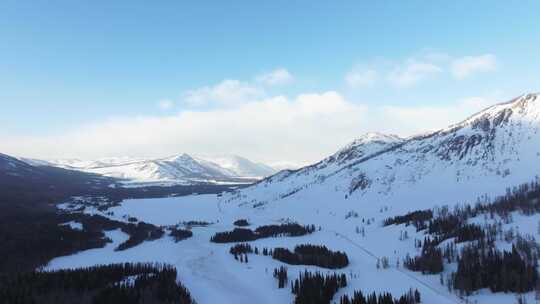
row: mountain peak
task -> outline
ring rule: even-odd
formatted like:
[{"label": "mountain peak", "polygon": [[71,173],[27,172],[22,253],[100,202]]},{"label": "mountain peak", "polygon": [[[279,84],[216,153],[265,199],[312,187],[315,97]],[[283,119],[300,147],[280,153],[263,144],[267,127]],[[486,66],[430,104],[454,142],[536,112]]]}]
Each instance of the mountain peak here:
[{"label": "mountain peak", "polygon": [[481,111],[474,114],[462,121],[439,131],[444,133],[465,127],[470,126],[474,129],[480,128],[486,132],[495,127],[508,122],[511,117],[518,119],[522,119],[527,118],[527,120],[540,121],[540,93],[536,93],[534,94],[525,94],[506,102],[493,105]]},{"label": "mountain peak", "polygon": [[368,143],[375,142],[387,143],[391,143],[403,141],[403,138],[393,134],[387,134],[376,132],[368,132],[355,139],[351,144],[350,142],[349,146]]},{"label": "mountain peak", "polygon": [[192,156],[186,153],[181,153],[167,158],[165,159],[164,160],[176,162],[181,161],[193,161],[194,163],[195,159]]}]

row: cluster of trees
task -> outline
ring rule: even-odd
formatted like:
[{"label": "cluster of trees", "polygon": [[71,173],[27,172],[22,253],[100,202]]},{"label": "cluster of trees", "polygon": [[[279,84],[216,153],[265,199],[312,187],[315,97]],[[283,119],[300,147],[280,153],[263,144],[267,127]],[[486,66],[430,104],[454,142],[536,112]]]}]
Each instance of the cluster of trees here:
[{"label": "cluster of trees", "polygon": [[292,252],[288,249],[284,248],[275,248],[272,252],[272,258],[291,265],[311,265],[332,269],[345,268],[349,263],[346,253],[338,251],[331,251],[325,246],[306,244],[304,245],[299,245],[294,248],[294,252]]},{"label": "cluster of trees", "polygon": [[[17,272],[30,271],[49,262],[54,257],[72,254],[84,250],[104,247],[110,240],[104,236],[103,231],[119,229],[129,235],[128,240],[118,246],[115,250],[123,250],[138,245],[144,241],[160,238],[164,233],[162,228],[142,222],[136,224],[117,221],[98,215],[59,213],[51,210],[39,212],[17,212],[0,214],[0,257],[0,272]],[[83,230],[73,229],[68,225],[62,225],[72,221],[82,224]]]},{"label": "cluster of trees", "polygon": [[241,243],[233,246],[229,249],[230,254],[235,255],[251,253],[256,252],[254,253],[258,254],[258,249],[259,248],[255,247],[255,251],[249,244],[245,243]]},{"label": "cluster of trees", "polygon": [[115,250],[119,251],[134,247],[145,241],[153,240],[161,238],[164,234],[164,230],[160,227],[145,222],[131,223],[126,223],[114,220],[98,215],[74,214],[67,214],[66,217],[81,223],[84,231],[91,231],[100,232],[106,230],[120,229],[125,233],[129,235],[129,238],[124,242],[118,245]]},{"label": "cluster of trees", "polygon": [[411,288],[407,293],[396,299],[389,293],[376,294],[375,292],[365,295],[360,291],[355,291],[352,297],[345,295],[340,298],[340,304],[416,304],[421,303],[421,296],[419,291],[415,289],[414,292]]},{"label": "cluster of trees", "polygon": [[68,225],[60,225],[73,219],[69,216],[52,212],[24,212],[6,213],[0,212],[0,257],[0,274],[7,273],[30,271],[49,262],[53,257],[67,255],[84,250],[104,247],[109,241],[101,230],[74,230]]},{"label": "cluster of trees", "polygon": [[286,224],[274,225],[267,225],[258,227],[255,231],[257,235],[261,238],[275,237],[292,236],[292,237],[301,236],[308,234],[313,233],[316,229],[314,225],[307,225],[303,226],[297,223],[284,223]]},{"label": "cluster of trees", "polygon": [[242,228],[236,228],[231,231],[221,232],[215,233],[210,239],[211,242],[220,243],[243,242],[257,240],[258,238],[257,234],[250,229]]},{"label": "cluster of trees", "polygon": [[188,221],[185,221],[181,223],[180,224],[185,226],[189,228],[192,227],[204,227],[208,226],[212,224],[211,222],[196,220],[192,220]]},{"label": "cluster of trees", "polygon": [[236,260],[241,262],[239,263],[246,263],[246,265],[249,261],[248,255],[246,254],[234,254],[235,261]]},{"label": "cluster of trees", "polygon": [[243,219],[240,219],[236,220],[233,224],[236,226],[243,227],[248,226],[250,225],[248,221],[249,220]]},{"label": "cluster of trees", "polygon": [[287,224],[261,226],[255,229],[255,231],[245,228],[236,228],[231,231],[223,232],[219,232],[213,235],[210,240],[211,242],[220,243],[242,242],[251,241],[263,238],[287,236],[300,236],[312,233],[315,231],[315,226],[311,225],[303,226],[296,223],[285,223]]},{"label": "cluster of trees", "polygon": [[233,246],[229,249],[229,253],[233,255],[238,260],[247,262],[247,254],[253,253],[258,255],[260,253],[265,256],[271,256],[272,258],[291,265],[305,265],[318,266],[324,268],[333,269],[344,268],[350,263],[345,252],[335,251],[329,250],[326,246],[307,244],[297,245],[292,252],[286,248],[279,248],[269,249],[265,247],[261,250],[247,243],[240,243]]},{"label": "cluster of trees", "polygon": [[514,244],[511,251],[500,251],[490,246],[486,247],[484,243],[467,245],[463,248],[458,259],[458,264],[457,271],[452,274],[452,280],[453,288],[464,293],[469,294],[473,291],[484,288],[489,288],[494,292],[511,292],[522,293],[530,291],[534,289],[538,281],[537,266],[538,268],[537,254],[526,255],[527,249],[530,252],[535,249],[528,247],[527,243],[523,243],[519,246],[527,246],[528,248],[523,251],[519,250]]},{"label": "cluster of trees", "polygon": [[273,273],[274,279],[275,277],[278,281],[278,288],[285,288],[288,282],[288,279],[287,268],[283,266],[278,267],[280,268],[275,268]]},{"label": "cluster of trees", "polygon": [[177,227],[171,227],[170,230],[170,234],[176,242],[178,242],[189,238],[193,236],[193,234],[191,230],[182,229]]},{"label": "cluster of trees", "polygon": [[418,229],[416,230],[421,230],[425,229],[425,222],[433,218],[433,212],[430,210],[420,210],[418,211],[414,211],[401,216],[397,216],[388,218],[383,221],[384,226],[395,225],[405,224],[408,226],[412,224]]},{"label": "cluster of trees", "polygon": [[433,241],[430,237],[426,237],[423,243],[423,246],[420,255],[412,258],[408,255],[404,258],[403,264],[405,267],[413,271],[420,271],[424,274],[434,274],[442,272],[444,268],[443,257],[442,250],[437,247],[437,241]]},{"label": "cluster of trees", "polygon": [[336,292],[341,288],[347,286],[346,274],[336,274],[336,273],[324,275],[318,272],[314,273],[306,271],[300,274],[299,278],[295,280],[291,287],[292,292],[295,296],[295,304],[329,304]]},{"label": "cluster of trees", "polygon": [[188,304],[194,303],[189,292],[182,284],[177,282],[177,273],[174,267],[166,265],[139,263],[135,264],[125,263],[91,267],[87,268],[41,272],[36,271],[0,276],[0,299],[6,303],[18,303],[22,304],[39,303],[47,304],[52,303],[59,304],[76,302],[85,304],[98,303],[176,303]]},{"label": "cluster of trees", "polygon": [[119,251],[134,247],[140,244],[145,241],[155,240],[161,238],[164,234],[163,229],[154,225],[143,222],[140,222],[136,224],[130,223],[121,227],[121,230],[129,235],[129,238],[124,242],[118,245],[114,250]]},{"label": "cluster of trees", "polygon": [[456,237],[455,242],[457,243],[466,242],[483,239],[486,237],[486,233],[482,227],[476,224],[466,224],[462,226],[461,226],[456,230],[455,237]]},{"label": "cluster of trees", "polygon": [[[422,247],[421,255],[414,258],[406,257],[404,263],[407,268],[425,273],[437,273],[443,271],[443,258],[449,262],[457,262],[458,268],[446,279],[449,290],[453,289],[466,294],[484,288],[489,288],[494,292],[514,292],[521,293],[533,290],[539,282],[537,269],[540,247],[533,239],[527,239],[512,230],[503,231],[502,222],[508,223],[512,221],[512,212],[519,212],[526,215],[534,214],[540,212],[540,184],[538,180],[531,183],[507,190],[507,194],[489,202],[486,198],[484,204],[479,201],[473,206],[469,205],[455,207],[452,211],[447,207],[438,208],[433,212],[428,210],[411,212],[403,216],[398,216],[385,220],[385,225],[400,224],[413,224],[418,231],[423,230],[432,237],[426,237],[422,245],[421,241],[416,245]],[[480,215],[493,219],[495,223],[482,226],[475,224],[468,223],[468,220]],[[511,251],[500,251],[496,247],[494,242],[498,239],[514,242]],[[442,251],[439,247],[440,243],[448,239],[453,239],[452,243],[447,243]],[[456,249],[455,243],[470,242],[460,250]]]},{"label": "cluster of trees", "polygon": [[389,218],[384,221],[385,226],[389,225],[410,224],[414,225],[418,231],[427,229],[428,233],[440,235],[440,241],[453,237],[460,237],[459,234],[475,233],[469,239],[465,236],[464,240],[478,239],[483,237],[479,232],[478,227],[467,227],[477,230],[473,231],[460,230],[463,226],[467,225],[467,220],[482,214],[488,215],[493,219],[495,214],[506,220],[510,220],[510,213],[518,211],[526,215],[530,215],[540,212],[540,180],[538,179],[533,182],[521,185],[512,189],[508,189],[506,194],[486,203],[477,202],[474,206],[468,205],[461,207],[457,207],[451,211],[446,207],[438,208],[435,213],[430,210],[424,210],[414,211],[401,216],[397,216]]}]

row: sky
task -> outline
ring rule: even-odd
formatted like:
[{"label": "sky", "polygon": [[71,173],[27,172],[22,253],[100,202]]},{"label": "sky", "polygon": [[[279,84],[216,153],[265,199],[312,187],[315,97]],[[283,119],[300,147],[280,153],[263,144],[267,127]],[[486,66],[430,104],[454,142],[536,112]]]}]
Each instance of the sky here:
[{"label": "sky", "polygon": [[113,156],[160,157],[181,153],[202,154],[237,154],[257,161],[309,163],[325,157],[366,132],[378,132],[409,136],[455,123],[488,106],[527,93],[540,91],[540,22],[538,1],[227,1],[5,1],[0,4],[0,153],[43,159],[62,158],[88,159]]}]

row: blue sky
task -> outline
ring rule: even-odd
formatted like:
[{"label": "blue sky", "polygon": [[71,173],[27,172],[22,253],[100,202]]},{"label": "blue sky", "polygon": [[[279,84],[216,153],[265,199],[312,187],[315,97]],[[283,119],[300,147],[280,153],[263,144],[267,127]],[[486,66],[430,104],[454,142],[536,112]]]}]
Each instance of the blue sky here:
[{"label": "blue sky", "polygon": [[[342,1],[338,3],[306,1],[163,1],[151,4],[147,1],[8,1],[0,2],[0,113],[2,152],[49,157],[74,156],[85,150],[55,150],[40,148],[69,135],[85,142],[99,137],[86,131],[111,123],[123,122],[122,131],[137,119],[162,120],[177,117],[186,111],[204,115],[226,111],[230,113],[248,105],[279,97],[287,98],[286,103],[298,105],[298,95],[336,92],[350,107],[392,120],[392,116],[384,115],[390,109],[420,114],[429,109],[441,114],[447,108],[462,107],[451,119],[467,115],[485,105],[528,92],[539,91],[540,45],[539,21],[540,1],[376,1]],[[443,127],[435,124],[394,120],[393,128],[358,116],[358,124],[344,131],[349,125],[334,126],[333,132],[343,131],[343,137],[320,147],[310,146],[316,153],[294,155],[294,161],[314,160],[365,131],[380,131],[409,134],[424,129]],[[169,144],[171,138],[164,137],[158,146],[164,155],[178,150],[244,154],[262,160],[278,160],[288,156],[282,151],[273,151],[275,156],[244,146],[217,146],[188,139]],[[141,148],[145,144],[143,138],[140,143],[126,143],[126,149],[97,141],[95,150],[85,156],[94,157],[121,154],[159,154],[153,150]],[[259,135],[247,132],[233,135],[233,144]],[[281,71],[281,78],[270,84],[268,80],[274,71]],[[305,118],[315,124],[333,119],[329,117]],[[170,127],[191,129],[195,127],[179,121]],[[259,142],[267,151],[274,142]],[[232,121],[245,120],[248,127],[250,117],[237,117]],[[197,123],[197,128],[222,128],[218,125],[202,126]],[[286,130],[297,126],[280,122]],[[316,128],[307,128],[301,132],[316,132]],[[263,130],[258,130],[270,136],[280,136]],[[306,145],[316,145],[313,138]],[[120,139],[123,134],[110,135]]]}]

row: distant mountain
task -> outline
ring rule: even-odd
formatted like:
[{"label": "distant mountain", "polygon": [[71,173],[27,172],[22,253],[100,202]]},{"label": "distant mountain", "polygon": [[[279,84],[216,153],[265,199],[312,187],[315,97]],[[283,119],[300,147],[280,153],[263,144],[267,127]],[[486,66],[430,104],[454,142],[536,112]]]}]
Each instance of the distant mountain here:
[{"label": "distant mountain", "polygon": [[117,178],[122,180],[124,184],[133,186],[153,184],[164,185],[185,185],[202,182],[221,183],[249,183],[275,173],[274,169],[263,164],[255,163],[247,159],[237,156],[203,157],[194,157],[184,153],[170,157],[155,159],[121,157],[117,158],[105,158],[94,160],[64,159],[46,161],[31,159],[23,159],[26,163],[36,166],[54,166],[67,169],[76,170]]},{"label": "distant mountain", "polygon": [[242,190],[229,200],[263,206],[275,201],[287,201],[304,202],[326,200],[334,206],[343,201],[382,205],[392,205],[397,209],[409,210],[413,203],[415,209],[428,208],[438,204],[472,201],[485,194],[496,196],[507,188],[535,180],[540,173],[537,165],[540,160],[540,94],[528,94],[506,103],[495,105],[445,129],[404,139],[391,135],[372,133],[366,134],[334,154],[315,164],[295,170],[282,171]]},{"label": "distant mountain", "polygon": [[8,203],[31,201],[35,203],[39,203],[71,195],[92,193],[98,189],[104,189],[116,184],[116,181],[110,178],[88,173],[49,166],[34,166],[13,157],[4,154],[0,154],[0,203],[10,202]]},{"label": "distant mountain", "polygon": [[242,157],[234,155],[227,155],[229,156],[207,157],[198,157],[198,159],[203,159],[207,161],[218,165],[222,168],[228,170],[237,176],[246,177],[250,177],[259,178],[268,176],[277,173],[275,169],[267,165],[260,163],[256,163]]}]

